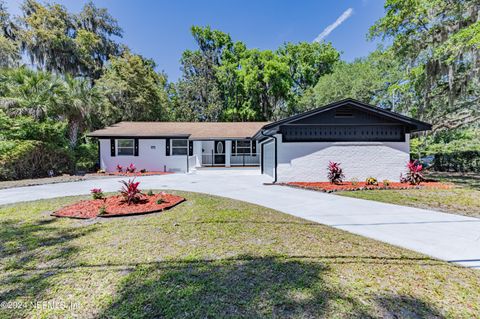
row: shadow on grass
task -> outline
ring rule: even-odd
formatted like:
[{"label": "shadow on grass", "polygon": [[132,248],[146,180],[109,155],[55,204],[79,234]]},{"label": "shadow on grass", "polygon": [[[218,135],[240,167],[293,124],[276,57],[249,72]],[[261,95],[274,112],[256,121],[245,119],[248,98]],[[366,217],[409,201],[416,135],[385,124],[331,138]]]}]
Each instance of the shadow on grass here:
[{"label": "shadow on grass", "polygon": [[440,312],[432,307],[427,303],[421,300],[407,296],[395,295],[385,296],[377,297],[375,301],[380,309],[381,318],[419,318],[417,319],[426,318],[446,318]]},{"label": "shadow on grass", "polygon": [[469,173],[447,172],[433,172],[435,171],[427,173],[428,178],[436,179],[442,181],[451,182],[460,186],[469,188],[477,190],[480,190],[480,173]]},{"label": "shadow on grass", "polygon": [[[435,317],[439,313],[423,301],[414,299],[407,300],[402,296],[384,297],[375,297],[373,301],[374,305],[365,303],[365,296],[362,292],[350,293],[340,288],[341,284],[326,279],[330,270],[326,263],[308,260],[297,260],[280,257],[260,257],[242,256],[241,258],[205,261],[176,261],[137,266],[123,281],[116,297],[100,316],[107,318],[210,318],[241,317],[252,318],[275,317],[279,318],[290,317],[312,318],[327,317],[372,318],[388,313],[428,314]],[[392,298],[397,298],[399,302],[394,302]]]},{"label": "shadow on grass", "polygon": [[[52,265],[68,265],[71,256],[79,250],[70,243],[73,239],[86,235],[94,230],[93,227],[74,228],[58,227],[56,218],[32,222],[17,220],[8,220],[0,222],[0,267],[2,274],[0,281],[0,301],[4,302],[15,301],[18,297],[23,301],[42,301],[41,296],[52,284],[55,276],[63,270],[55,269]],[[9,309],[14,317],[21,317],[24,313],[33,310],[27,307],[23,309]],[[41,268],[47,264],[51,267]]]}]

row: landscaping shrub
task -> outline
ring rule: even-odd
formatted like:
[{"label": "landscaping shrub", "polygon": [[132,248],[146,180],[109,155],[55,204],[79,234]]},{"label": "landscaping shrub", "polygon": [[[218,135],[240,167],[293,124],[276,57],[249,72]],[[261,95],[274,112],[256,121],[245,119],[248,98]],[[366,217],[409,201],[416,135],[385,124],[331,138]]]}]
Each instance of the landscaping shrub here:
[{"label": "landscaping shrub", "polygon": [[134,173],[136,170],[136,168],[134,164],[133,163],[129,163],[131,164],[126,168],[126,172],[129,173]]},{"label": "landscaping shrub", "polygon": [[378,182],[376,178],[372,177],[368,177],[365,182],[367,186],[368,185],[378,185]]},{"label": "landscaping shrub", "polygon": [[343,171],[341,167],[340,168],[340,163],[330,161],[328,167],[328,175],[327,177],[331,184],[338,184],[342,182],[344,177]]},{"label": "landscaping shrub", "polygon": [[91,172],[95,172],[98,165],[98,143],[91,143],[79,144],[75,149],[75,156],[76,170],[79,171]]},{"label": "landscaping shrub", "polygon": [[383,182],[382,182],[384,187],[386,187],[390,186],[390,181],[388,180],[383,180]]},{"label": "landscaping shrub", "polygon": [[100,216],[104,215],[108,212],[106,212],[106,207],[107,206],[103,205],[99,208],[98,215]]},{"label": "landscaping shrub", "polygon": [[0,109],[0,139],[7,140],[16,141],[20,140],[24,141],[29,140],[46,141],[50,144],[61,146],[68,146],[67,131],[67,122],[49,119],[39,122],[28,116],[23,116],[9,117]]},{"label": "landscaping shrub", "polygon": [[93,199],[103,199],[104,197],[104,195],[102,189],[98,188],[93,188],[95,189],[91,189],[90,193],[91,193]]},{"label": "landscaping shrub", "polygon": [[441,153],[435,154],[433,165],[433,169],[437,171],[475,172],[480,172],[480,151],[476,150],[469,151],[462,151],[447,153]]},{"label": "landscaping shrub", "polygon": [[407,165],[408,172],[407,173],[405,177],[405,181],[413,185],[417,185],[424,180],[423,173],[422,175],[423,166],[416,160],[412,161],[410,161]]},{"label": "landscaping shrub", "polygon": [[119,164],[118,163],[116,167],[117,171],[117,172],[121,173],[123,170],[123,166]]},{"label": "landscaping shrub", "polygon": [[29,140],[23,141],[0,141],[0,176],[0,180],[10,180],[45,177],[49,176],[49,171],[52,171],[54,175],[73,172],[73,155],[70,150],[39,141]]},{"label": "landscaping shrub", "polygon": [[165,198],[167,194],[165,192],[161,192],[160,195],[161,197],[158,199],[157,199],[156,203],[159,204],[161,204],[167,202],[165,199]]},{"label": "landscaping shrub", "polygon": [[125,181],[121,181],[121,182],[124,186],[121,188],[120,192],[123,197],[125,202],[129,205],[133,203],[137,203],[140,201],[141,197],[141,191],[138,186],[139,186],[140,182],[135,182],[133,178],[132,180]]}]

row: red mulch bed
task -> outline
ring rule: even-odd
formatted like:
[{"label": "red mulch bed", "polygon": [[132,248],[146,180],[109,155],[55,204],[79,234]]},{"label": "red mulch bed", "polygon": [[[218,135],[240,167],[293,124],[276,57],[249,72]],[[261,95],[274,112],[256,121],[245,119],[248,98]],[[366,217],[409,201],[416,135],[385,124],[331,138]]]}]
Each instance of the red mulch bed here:
[{"label": "red mulch bed", "polygon": [[329,182],[291,182],[283,184],[289,186],[326,192],[345,191],[369,190],[382,189],[409,189],[430,188],[447,189],[452,188],[452,185],[438,182],[433,182],[429,181],[427,182],[423,182],[418,185],[412,185],[407,183],[393,182],[389,182],[389,186],[385,186],[381,181],[378,185],[368,185],[364,182],[359,182],[354,185],[350,182],[343,182],[339,184],[332,184]]},{"label": "red mulch bed", "polygon": [[143,176],[162,175],[173,174],[173,172],[162,172],[152,171],[148,171],[143,173],[139,172],[132,173],[122,172],[113,172],[99,173],[95,173],[89,175],[100,176],[123,176],[130,177]]},{"label": "red mulch bed", "polygon": [[[129,205],[123,201],[123,197],[120,195],[108,197],[104,200],[103,199],[91,200],[85,200],[63,207],[52,213],[52,216],[61,217],[66,217],[82,219],[86,219],[98,217],[108,217],[134,215],[144,214],[162,211],[170,208],[186,200],[185,198],[170,194],[155,194],[151,196],[143,195],[139,203]],[[106,214],[99,215],[99,210],[104,204],[106,209]],[[163,198],[166,201],[157,205],[157,199]]]}]

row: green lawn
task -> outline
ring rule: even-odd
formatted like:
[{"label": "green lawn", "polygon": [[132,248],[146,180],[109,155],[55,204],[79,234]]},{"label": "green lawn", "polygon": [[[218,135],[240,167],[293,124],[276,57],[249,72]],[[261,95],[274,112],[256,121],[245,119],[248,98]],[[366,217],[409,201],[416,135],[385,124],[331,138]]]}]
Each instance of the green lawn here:
[{"label": "green lawn", "polygon": [[432,173],[427,176],[445,182],[454,183],[455,187],[451,189],[420,189],[398,190],[377,190],[346,192],[336,192],[337,195],[364,199],[429,209],[433,209],[450,213],[459,214],[474,217],[480,217],[480,177],[477,175],[460,174]]},{"label": "green lawn", "polygon": [[[59,206],[76,201],[79,197],[40,201],[0,207],[0,302],[17,302],[25,307],[18,309],[0,309],[0,318],[69,316],[119,318],[172,318],[176,317],[203,318],[231,317],[364,318],[432,318],[437,317],[472,318],[480,314],[480,272],[448,264],[416,253],[257,206],[221,198],[176,191],[188,200],[168,212],[141,216],[88,221],[51,218],[48,213]],[[43,309],[32,308],[31,301],[43,302]]]}]

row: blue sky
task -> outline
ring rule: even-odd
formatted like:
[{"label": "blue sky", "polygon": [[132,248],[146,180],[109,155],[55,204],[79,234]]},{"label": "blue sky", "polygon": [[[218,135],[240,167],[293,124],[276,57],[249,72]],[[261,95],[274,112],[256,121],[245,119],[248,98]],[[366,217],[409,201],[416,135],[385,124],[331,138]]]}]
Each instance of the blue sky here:
[{"label": "blue sky", "polygon": [[[124,31],[124,37],[121,41],[127,44],[133,51],[156,61],[159,70],[164,70],[168,75],[170,80],[175,81],[181,75],[179,60],[184,49],[195,49],[195,44],[189,30],[192,25],[209,25],[213,28],[230,33],[234,41],[244,41],[249,48],[275,49],[285,42],[312,41],[344,13],[344,20],[323,39],[332,43],[342,54],[343,59],[350,61],[357,57],[365,56],[376,48],[377,43],[367,41],[366,35],[370,26],[383,15],[383,0],[323,0],[288,1],[260,0],[225,1],[219,0],[189,1],[185,0],[135,0],[93,0],[98,7],[106,7],[117,20]],[[74,12],[78,12],[86,1],[72,0],[56,0]],[[21,0],[6,0],[7,5],[12,13],[18,14]]]}]

